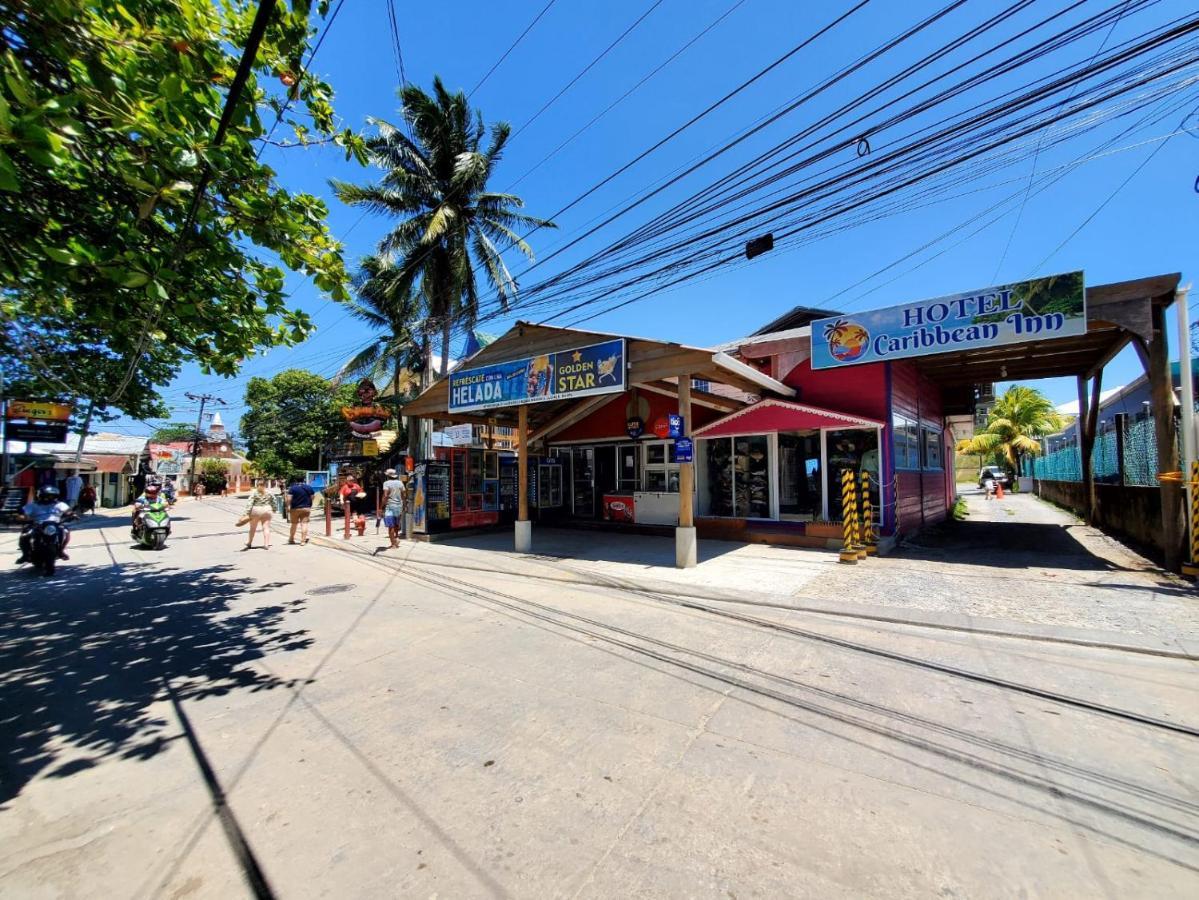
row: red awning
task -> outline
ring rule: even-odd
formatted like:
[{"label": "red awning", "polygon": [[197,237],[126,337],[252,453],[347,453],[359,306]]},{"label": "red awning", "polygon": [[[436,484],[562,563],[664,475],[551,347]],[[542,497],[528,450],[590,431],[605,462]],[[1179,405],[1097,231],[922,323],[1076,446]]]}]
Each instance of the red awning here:
[{"label": "red awning", "polygon": [[708,438],[828,428],[875,428],[884,427],[882,422],[848,414],[778,399],[765,399],[695,430],[693,436],[697,438]]}]

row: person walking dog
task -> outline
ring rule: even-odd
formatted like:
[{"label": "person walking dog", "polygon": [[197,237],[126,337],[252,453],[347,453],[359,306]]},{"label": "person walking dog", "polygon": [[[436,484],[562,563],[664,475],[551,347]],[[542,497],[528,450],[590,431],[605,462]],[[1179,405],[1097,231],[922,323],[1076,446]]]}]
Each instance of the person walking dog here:
[{"label": "person walking dog", "polygon": [[265,489],[265,485],[262,479],[255,479],[247,507],[243,516],[237,524],[242,525],[248,522],[250,527],[248,540],[243,550],[251,549],[256,531],[261,525],[263,534],[263,545],[265,550],[270,548],[271,523],[275,506],[275,497]]}]

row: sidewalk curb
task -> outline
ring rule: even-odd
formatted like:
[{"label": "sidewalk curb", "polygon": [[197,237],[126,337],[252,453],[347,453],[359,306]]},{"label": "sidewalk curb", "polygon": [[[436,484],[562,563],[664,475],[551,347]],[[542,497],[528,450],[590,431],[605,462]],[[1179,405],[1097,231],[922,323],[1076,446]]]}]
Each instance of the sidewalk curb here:
[{"label": "sidewalk curb", "polygon": [[[830,605],[812,601],[811,597],[802,597],[804,603],[788,603],[781,600],[746,600],[717,592],[688,587],[684,590],[670,582],[650,581],[631,586],[624,580],[560,565],[561,570],[578,577],[562,580],[572,584],[645,594],[661,593],[676,597],[827,616],[920,628],[1130,653],[1199,663],[1199,653],[1152,643],[1152,637],[1143,642],[1106,640],[1105,633],[1057,626],[1064,633],[1048,633],[1040,627],[1001,619],[985,619],[957,614],[925,611],[918,617],[881,613],[860,604]],[[340,538],[310,534],[310,541],[324,547],[374,559],[387,559]],[[538,557],[531,559],[513,552],[495,551],[507,559],[551,564],[569,561],[568,557]],[[495,573],[513,577],[537,580],[545,577],[534,572],[525,573],[507,571]]]}]

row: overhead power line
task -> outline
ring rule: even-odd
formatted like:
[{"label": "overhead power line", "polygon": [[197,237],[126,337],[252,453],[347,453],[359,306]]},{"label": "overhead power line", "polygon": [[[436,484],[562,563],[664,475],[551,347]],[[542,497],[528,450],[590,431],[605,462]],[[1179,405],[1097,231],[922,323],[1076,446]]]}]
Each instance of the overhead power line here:
[{"label": "overhead power line", "polygon": [[596,65],[602,60],[646,19],[653,12],[661,5],[664,0],[654,0],[656,1],[631,24],[624,31],[572,78],[531,117],[512,134],[512,139],[529,127],[534,122]]},{"label": "overhead power line", "polygon": [[482,86],[523,40],[555,3],[557,0],[550,0],[546,4],[500,57],[474,86],[467,95],[468,99]]}]

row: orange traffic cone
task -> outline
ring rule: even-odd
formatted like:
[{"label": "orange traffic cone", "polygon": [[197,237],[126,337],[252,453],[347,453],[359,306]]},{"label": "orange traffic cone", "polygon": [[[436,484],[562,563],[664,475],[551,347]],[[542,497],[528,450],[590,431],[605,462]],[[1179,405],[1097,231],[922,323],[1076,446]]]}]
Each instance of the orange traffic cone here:
[{"label": "orange traffic cone", "polygon": [[997,480],[996,483],[996,499],[1002,500],[1004,496],[1004,492],[1002,483]]}]

